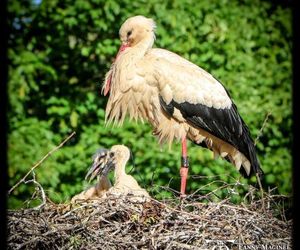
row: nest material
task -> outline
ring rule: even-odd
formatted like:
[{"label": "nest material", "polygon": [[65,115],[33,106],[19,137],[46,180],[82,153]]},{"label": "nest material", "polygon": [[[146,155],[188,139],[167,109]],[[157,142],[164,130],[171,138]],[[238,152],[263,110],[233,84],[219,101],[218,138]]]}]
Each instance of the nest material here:
[{"label": "nest material", "polygon": [[79,203],[74,205],[66,204],[56,205],[48,202],[40,209],[27,209],[8,211],[8,249],[291,249],[291,234],[292,226],[291,220],[286,220],[283,214],[279,215],[280,219],[274,216],[274,204],[278,204],[278,197],[268,196],[264,198],[265,209],[262,209],[262,199],[246,204],[234,205],[227,199],[217,203],[213,202],[203,203],[187,199],[180,202],[178,198],[162,202],[153,199],[147,202],[141,203],[134,202],[128,197],[114,199],[110,198]]}]

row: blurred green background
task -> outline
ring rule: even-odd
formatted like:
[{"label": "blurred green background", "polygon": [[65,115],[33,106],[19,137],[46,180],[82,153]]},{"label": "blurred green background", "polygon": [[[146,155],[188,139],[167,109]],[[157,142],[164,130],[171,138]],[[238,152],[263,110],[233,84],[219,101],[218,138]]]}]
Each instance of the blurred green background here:
[{"label": "blurred green background", "polygon": [[[104,126],[104,117],[107,98],[100,95],[100,90],[104,76],[115,56],[119,46],[118,31],[121,25],[128,17],[140,14],[154,19],[157,24],[157,38],[154,46],[164,48],[175,52],[210,72],[226,86],[238,108],[241,115],[250,128],[253,139],[257,136],[267,113],[272,112],[257,145],[257,151],[265,176],[263,183],[266,189],[275,188],[280,194],[290,194],[292,189],[291,172],[291,46],[291,9],[287,6],[259,0],[240,1],[234,0],[168,0],[126,1],[108,0],[36,0],[34,1],[8,1],[8,8],[10,33],[9,40],[9,81],[8,85],[9,97],[9,132],[8,136],[9,178],[10,187],[18,181],[39,160],[72,132],[76,130],[76,135],[63,147],[50,156],[35,172],[37,180],[43,187],[47,195],[55,202],[65,202],[88,185],[84,180],[92,156],[99,147],[110,147],[115,144],[124,144],[130,147],[135,157],[135,166],[128,164],[128,171],[154,196],[160,199],[171,195],[167,188],[179,190],[180,144],[175,142],[170,151],[167,146],[159,147],[149,125],[127,121],[123,127]],[[240,175],[230,164],[220,159],[214,160],[211,152],[189,143],[189,149],[191,165],[190,174],[196,176],[216,176],[224,182],[235,182]],[[20,184],[9,197],[9,208],[25,207],[24,201],[30,198],[35,188],[31,184]],[[190,176],[188,183],[187,193],[193,193],[200,187],[206,184],[209,179]],[[248,180],[240,179],[244,184],[255,184],[255,177]],[[209,188],[216,188],[221,184],[216,183]],[[241,190],[239,196],[247,190]]]}]

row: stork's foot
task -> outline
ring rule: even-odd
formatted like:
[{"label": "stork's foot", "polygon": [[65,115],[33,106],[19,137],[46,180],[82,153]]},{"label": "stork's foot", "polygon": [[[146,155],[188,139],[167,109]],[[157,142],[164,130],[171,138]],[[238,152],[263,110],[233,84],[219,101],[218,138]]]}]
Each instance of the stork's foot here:
[{"label": "stork's foot", "polygon": [[182,200],[186,198],[188,196],[185,194],[180,194],[180,200]]}]

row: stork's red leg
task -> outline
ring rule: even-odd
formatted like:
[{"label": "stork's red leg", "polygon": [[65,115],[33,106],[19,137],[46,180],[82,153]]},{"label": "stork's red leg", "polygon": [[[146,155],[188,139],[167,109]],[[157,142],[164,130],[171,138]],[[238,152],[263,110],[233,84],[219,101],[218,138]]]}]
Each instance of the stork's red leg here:
[{"label": "stork's red leg", "polygon": [[181,183],[180,194],[181,198],[185,197],[186,183],[187,182],[188,170],[189,165],[187,153],[187,143],[185,135],[182,139],[182,159],[180,173],[181,179]]}]

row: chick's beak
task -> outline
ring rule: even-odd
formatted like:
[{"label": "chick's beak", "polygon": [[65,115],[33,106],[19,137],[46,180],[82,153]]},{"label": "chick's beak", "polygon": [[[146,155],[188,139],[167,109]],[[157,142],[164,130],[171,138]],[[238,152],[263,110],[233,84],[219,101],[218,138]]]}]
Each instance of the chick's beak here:
[{"label": "chick's beak", "polygon": [[107,176],[110,171],[115,168],[115,164],[113,159],[110,159],[103,167],[101,173],[102,176]]},{"label": "chick's beak", "polygon": [[107,155],[109,151],[106,149],[100,149],[93,157],[93,163],[88,172],[86,176],[85,175],[85,180],[89,179],[89,181],[93,180],[97,175],[101,174],[101,169],[102,171],[103,166],[107,161]]},{"label": "chick's beak", "polygon": [[85,178],[87,181],[87,178],[89,182],[95,178],[97,176],[107,176],[110,171],[115,167],[115,162],[113,156],[114,154],[110,151],[106,149],[101,149],[94,157],[94,161],[87,174]]},{"label": "chick's beak", "polygon": [[99,173],[101,169],[99,166],[100,166],[100,163],[97,162],[97,163],[94,162],[92,166],[90,168],[86,176],[85,175],[85,180],[87,180],[87,178],[89,182],[95,178]]}]

